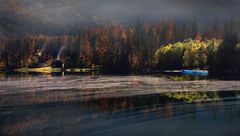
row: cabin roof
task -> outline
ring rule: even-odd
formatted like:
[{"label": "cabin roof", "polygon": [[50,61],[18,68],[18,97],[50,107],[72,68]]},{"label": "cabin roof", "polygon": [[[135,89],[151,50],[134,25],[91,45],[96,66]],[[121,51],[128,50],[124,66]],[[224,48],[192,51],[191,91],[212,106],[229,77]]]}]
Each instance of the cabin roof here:
[{"label": "cabin roof", "polygon": [[63,66],[63,64],[61,60],[54,60],[51,65],[51,67],[56,68],[62,68]]}]

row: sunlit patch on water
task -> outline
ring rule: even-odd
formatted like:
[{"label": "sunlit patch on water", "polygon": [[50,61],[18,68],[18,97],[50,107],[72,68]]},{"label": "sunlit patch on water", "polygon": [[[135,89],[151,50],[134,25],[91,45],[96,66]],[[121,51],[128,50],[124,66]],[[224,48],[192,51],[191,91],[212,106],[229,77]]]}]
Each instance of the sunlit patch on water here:
[{"label": "sunlit patch on water", "polygon": [[82,101],[100,98],[111,98],[127,96],[131,96],[149,94],[154,94],[166,92],[168,93],[175,92],[202,92],[211,91],[215,92],[222,91],[229,91],[240,90],[240,81],[209,80],[183,81],[173,81],[166,78],[155,77],[151,76],[120,76],[98,75],[93,76],[89,75],[85,76],[65,76],[61,77],[43,76],[10,77],[0,79],[0,106],[12,106],[23,105],[40,104],[56,102],[63,102]]}]

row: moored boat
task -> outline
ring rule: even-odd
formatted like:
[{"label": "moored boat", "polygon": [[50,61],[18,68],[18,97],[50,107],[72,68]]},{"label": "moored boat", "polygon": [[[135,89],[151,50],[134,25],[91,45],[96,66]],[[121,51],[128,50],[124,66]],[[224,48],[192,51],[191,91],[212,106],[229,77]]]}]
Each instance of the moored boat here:
[{"label": "moored boat", "polygon": [[204,70],[181,70],[181,73],[187,75],[201,75],[199,76],[204,75],[208,75],[208,71]]}]

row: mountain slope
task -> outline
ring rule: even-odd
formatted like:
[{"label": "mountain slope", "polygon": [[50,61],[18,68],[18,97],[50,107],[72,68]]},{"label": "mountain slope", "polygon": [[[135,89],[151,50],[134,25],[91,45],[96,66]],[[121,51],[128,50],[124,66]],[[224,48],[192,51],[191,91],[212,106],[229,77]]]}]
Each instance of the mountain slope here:
[{"label": "mountain slope", "polygon": [[36,34],[40,33],[49,34],[57,34],[68,33],[73,31],[77,32],[79,29],[85,25],[94,24],[101,24],[106,23],[103,21],[109,20],[99,14],[95,14],[95,15],[91,13],[87,6],[87,2],[83,0],[37,0],[39,1],[31,0],[1,0],[0,9],[0,29],[1,33],[10,34],[24,34],[29,33]]},{"label": "mountain slope", "polygon": [[200,22],[208,23],[208,21],[212,21],[217,18],[223,22],[230,17],[240,17],[239,13],[240,11],[240,4],[239,0],[0,0],[0,33],[19,34],[24,34],[28,33],[37,34],[55,34],[76,33],[83,27],[89,25],[100,25],[114,22],[125,23],[135,23],[136,19],[140,19],[150,21],[156,21],[170,19],[185,21],[190,19],[195,18]]}]

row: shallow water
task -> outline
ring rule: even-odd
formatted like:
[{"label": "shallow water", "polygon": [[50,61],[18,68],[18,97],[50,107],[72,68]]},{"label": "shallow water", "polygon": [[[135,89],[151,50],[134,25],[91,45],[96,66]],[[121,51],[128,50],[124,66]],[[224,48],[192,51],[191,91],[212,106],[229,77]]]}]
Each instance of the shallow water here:
[{"label": "shallow water", "polygon": [[29,75],[25,76],[16,76],[0,77],[0,134],[5,135],[84,135],[91,136],[108,135],[119,136],[126,135],[133,136],[138,135],[142,136],[149,135],[212,135],[232,136],[239,135],[240,121],[240,81],[234,80],[222,80],[210,79],[175,81],[170,78],[148,75],[131,76],[129,75],[72,75],[61,76],[39,75]]}]

